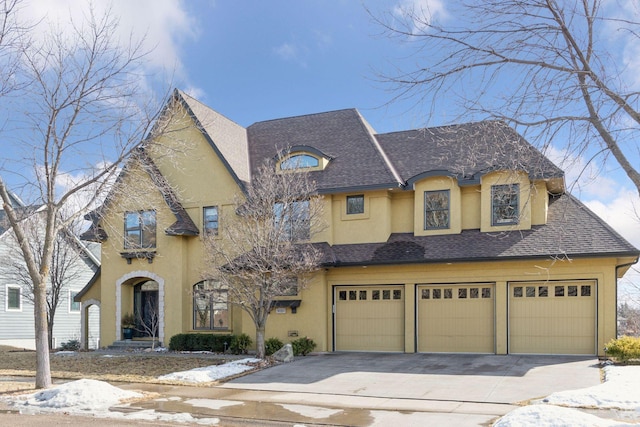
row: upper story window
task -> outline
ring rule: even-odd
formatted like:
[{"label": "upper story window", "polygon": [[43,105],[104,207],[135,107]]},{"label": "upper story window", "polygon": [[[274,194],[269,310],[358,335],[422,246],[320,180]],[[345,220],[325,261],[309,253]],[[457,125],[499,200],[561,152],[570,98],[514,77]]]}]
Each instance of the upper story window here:
[{"label": "upper story window", "polygon": [[205,233],[211,233],[217,236],[218,232],[219,221],[218,216],[218,207],[216,206],[203,207],[203,228],[205,231]]},{"label": "upper story window", "polygon": [[310,219],[309,200],[303,200],[287,203],[276,203],[274,206],[274,225],[281,239],[295,241],[308,240],[310,236]]},{"label": "upper story window", "polygon": [[364,214],[364,195],[354,195],[352,196],[346,196],[346,213],[350,215],[351,214]]},{"label": "upper story window", "polygon": [[78,291],[70,290],[69,291],[69,312],[80,312],[81,308],[81,303],[79,302],[74,301],[74,297],[79,293]]},{"label": "upper story window", "polygon": [[208,280],[197,283],[193,287],[193,329],[203,329],[207,330],[220,329],[229,329],[229,323],[228,296],[228,290],[219,283],[213,281]]},{"label": "upper story window", "polygon": [[21,288],[18,286],[6,285],[6,311],[21,311],[22,309],[21,292]]},{"label": "upper story window", "polygon": [[280,170],[287,170],[307,168],[318,168],[320,165],[319,159],[308,154],[294,154],[285,159],[280,162]]},{"label": "upper story window", "polygon": [[125,213],[125,232],[124,245],[126,249],[147,248],[156,248],[156,213],[153,209],[147,211],[129,212]]},{"label": "upper story window", "polygon": [[491,187],[492,226],[518,224],[519,216],[519,184],[505,184],[503,185],[495,185]]},{"label": "upper story window", "polygon": [[425,230],[446,229],[450,228],[450,190],[440,190],[436,191],[424,191],[425,214],[424,227]]}]

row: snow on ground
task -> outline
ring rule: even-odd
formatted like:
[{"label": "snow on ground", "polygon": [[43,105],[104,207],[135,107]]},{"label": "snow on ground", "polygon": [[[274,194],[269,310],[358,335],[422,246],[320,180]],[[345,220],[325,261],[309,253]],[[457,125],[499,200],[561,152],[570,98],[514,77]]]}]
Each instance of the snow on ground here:
[{"label": "snow on ground", "polygon": [[588,388],[577,390],[562,391],[554,393],[542,400],[545,403],[562,406],[573,407],[593,407],[632,410],[640,410],[640,367],[636,366],[613,366],[609,365],[604,368],[605,376],[605,382],[599,385]]},{"label": "snow on ground", "polygon": [[118,404],[127,399],[140,398],[144,396],[139,393],[120,389],[105,382],[88,379],[81,379],[44,390],[32,394],[19,396],[19,399],[24,400],[23,405],[27,406],[43,408],[64,409],[73,408],[81,411],[102,410],[107,410],[111,406]]},{"label": "snow on ground", "polygon": [[244,372],[255,368],[250,364],[260,362],[260,359],[252,358],[246,358],[219,365],[197,368],[191,370],[172,373],[158,377],[159,380],[174,380],[195,383],[199,383],[210,382]]},{"label": "snow on ground", "polygon": [[[126,391],[102,381],[87,379],[82,379],[58,385],[32,394],[12,396],[1,396],[0,400],[19,408],[21,412],[30,413],[50,411],[59,411],[72,414],[127,420],[143,420],[187,423],[195,423],[205,425],[218,425],[220,420],[216,418],[194,418],[188,413],[167,414],[149,410],[140,410],[126,413],[108,411],[111,406],[126,406],[128,401],[144,398],[143,394],[131,391]],[[250,363],[258,363],[259,359],[248,358],[227,363],[181,372],[166,375],[158,378],[194,382],[209,382],[253,369]],[[232,405],[234,402],[220,402],[220,407]],[[204,405],[202,402],[195,400],[191,403]],[[210,401],[208,406],[215,406]]]},{"label": "snow on ground", "polygon": [[562,426],[581,427],[599,427],[630,426],[633,424],[627,424],[601,418],[573,409],[547,405],[533,405],[520,408],[510,412],[493,425],[493,427],[558,427]]},{"label": "snow on ground", "polygon": [[640,418],[640,366],[609,366],[604,367],[605,375],[605,382],[599,385],[582,389],[556,392],[530,406],[517,409],[504,416],[493,427],[538,426],[545,427],[568,426],[592,426],[597,427],[620,426],[629,426],[630,424],[608,420],[585,413],[573,408],[620,409],[628,411],[634,411],[636,418]]}]

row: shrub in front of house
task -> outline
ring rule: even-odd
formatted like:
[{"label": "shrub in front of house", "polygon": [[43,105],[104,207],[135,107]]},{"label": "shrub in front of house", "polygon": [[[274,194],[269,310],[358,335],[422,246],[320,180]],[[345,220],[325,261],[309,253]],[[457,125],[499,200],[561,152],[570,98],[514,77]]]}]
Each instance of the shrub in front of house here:
[{"label": "shrub in front of house", "polygon": [[266,340],[265,341],[265,355],[268,356],[272,355],[283,347],[283,343],[280,339],[273,337]]},{"label": "shrub in front of house", "polygon": [[292,348],[295,357],[300,355],[305,356],[313,351],[317,344],[311,339],[307,337],[301,337],[291,342]]},{"label": "shrub in front of house", "polygon": [[252,339],[248,335],[243,333],[239,335],[233,335],[232,338],[231,343],[229,348],[232,353],[237,354],[247,354],[248,350],[252,343]]},{"label": "shrub in front of house", "polygon": [[59,350],[64,351],[76,351],[80,350],[80,343],[77,339],[73,339],[66,342],[61,343]]},{"label": "shrub in front of house", "polygon": [[234,336],[229,334],[220,335],[216,334],[183,333],[172,336],[169,342],[169,349],[173,351],[208,351],[221,353],[230,348]]},{"label": "shrub in front of house", "polygon": [[626,363],[632,360],[636,361],[640,361],[640,337],[624,336],[611,341],[606,345],[605,350],[606,355],[622,363]]}]

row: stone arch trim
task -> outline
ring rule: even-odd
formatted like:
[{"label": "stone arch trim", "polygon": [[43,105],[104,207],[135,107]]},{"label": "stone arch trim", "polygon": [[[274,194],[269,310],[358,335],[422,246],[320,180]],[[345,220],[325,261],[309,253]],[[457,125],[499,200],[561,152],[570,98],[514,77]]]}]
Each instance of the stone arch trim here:
[{"label": "stone arch trim", "polygon": [[116,332],[115,336],[118,341],[122,339],[121,330],[122,306],[122,285],[130,279],[139,278],[145,278],[156,281],[158,284],[158,308],[159,312],[158,327],[158,340],[163,343],[164,341],[164,318],[165,282],[163,278],[152,272],[141,270],[137,270],[128,273],[120,277],[116,282],[116,307],[115,326]]},{"label": "stone arch trim", "polygon": [[95,305],[100,307],[100,301],[95,299],[89,299],[82,302],[81,305],[81,320],[80,341],[82,346],[86,351],[88,348],[88,321],[87,316],[89,307]]}]

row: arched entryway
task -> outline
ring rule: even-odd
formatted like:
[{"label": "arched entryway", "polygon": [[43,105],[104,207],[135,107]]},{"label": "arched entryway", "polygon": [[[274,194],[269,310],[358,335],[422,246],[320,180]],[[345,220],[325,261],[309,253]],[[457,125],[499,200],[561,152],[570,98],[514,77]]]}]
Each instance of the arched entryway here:
[{"label": "arched entryway", "polygon": [[122,322],[123,316],[131,315],[135,318],[136,330],[133,337],[151,337],[155,336],[158,341],[164,342],[164,279],[156,274],[148,271],[133,271],[122,276],[116,282],[116,304],[115,335],[117,341],[122,340]]},{"label": "arched entryway", "polygon": [[100,347],[100,331],[99,327],[100,323],[100,301],[92,299],[82,302],[81,315],[81,347],[86,350],[89,349],[96,349]]}]

